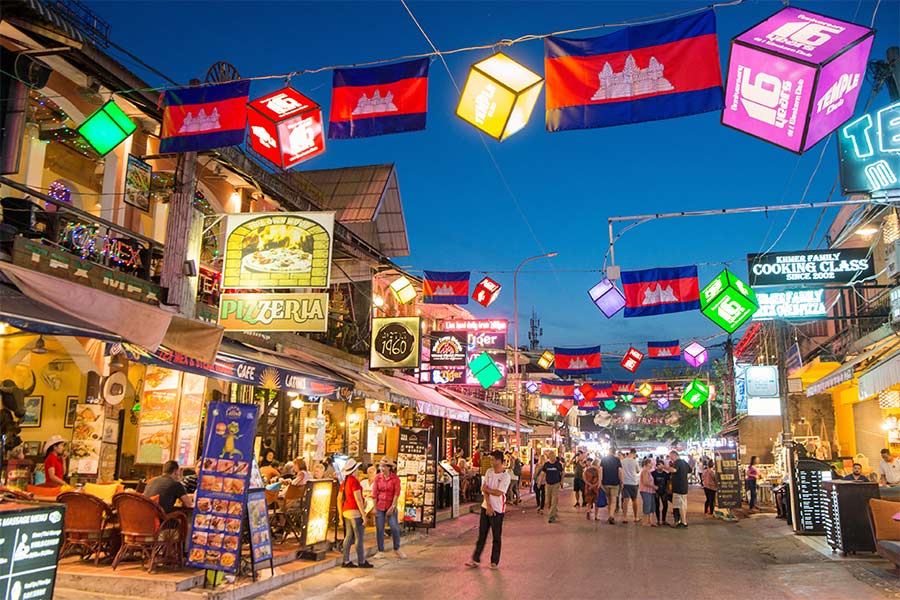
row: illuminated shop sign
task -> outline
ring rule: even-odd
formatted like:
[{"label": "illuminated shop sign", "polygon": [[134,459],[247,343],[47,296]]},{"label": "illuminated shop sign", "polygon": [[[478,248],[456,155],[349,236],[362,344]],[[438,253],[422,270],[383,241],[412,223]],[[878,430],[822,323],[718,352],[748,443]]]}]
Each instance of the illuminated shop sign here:
[{"label": "illuminated shop sign", "polygon": [[827,316],[825,301],[825,292],[824,288],[776,291],[769,292],[757,291],[757,298],[759,305],[759,309],[753,316],[753,320],[782,319],[811,319]]},{"label": "illuminated shop sign", "polygon": [[868,113],[852,121],[840,129],[838,136],[841,185],[844,194],[900,189],[900,101],[879,110]]},{"label": "illuminated shop sign", "polygon": [[[487,352],[496,364],[503,378],[491,387],[506,387],[507,357],[506,349],[508,321],[492,319],[490,320],[448,320],[442,322],[442,331],[432,332],[431,359],[432,370],[431,383],[443,385],[481,385],[467,365],[480,354]],[[460,366],[456,348],[459,344],[466,358]]]},{"label": "illuminated shop sign", "polygon": [[809,283],[829,283],[844,284],[874,276],[875,272],[874,263],[866,248],[852,248],[850,249],[834,249],[815,251],[751,254],[747,255],[749,278],[749,284],[754,288],[764,286],[780,286]]}]

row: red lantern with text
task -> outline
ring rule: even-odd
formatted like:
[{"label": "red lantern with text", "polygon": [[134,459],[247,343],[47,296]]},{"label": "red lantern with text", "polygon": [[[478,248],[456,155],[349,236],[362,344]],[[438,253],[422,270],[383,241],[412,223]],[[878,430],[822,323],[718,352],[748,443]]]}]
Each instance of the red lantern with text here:
[{"label": "red lantern with text", "polygon": [[249,139],[251,148],[265,159],[285,170],[325,152],[325,141],[322,114],[320,106],[292,88],[288,87],[250,102],[248,108]]},{"label": "red lantern with text", "polygon": [[500,284],[488,277],[484,277],[477,285],[472,296],[475,301],[484,306],[487,307],[491,304],[498,298],[501,288]]},{"label": "red lantern with text", "polygon": [[635,348],[631,347],[621,361],[621,366],[630,372],[634,373],[641,363],[644,357],[644,354]]}]

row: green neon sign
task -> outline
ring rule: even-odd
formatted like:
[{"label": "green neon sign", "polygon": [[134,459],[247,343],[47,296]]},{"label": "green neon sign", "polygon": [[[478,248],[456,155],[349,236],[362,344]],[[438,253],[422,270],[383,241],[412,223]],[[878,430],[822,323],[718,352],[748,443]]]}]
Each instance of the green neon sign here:
[{"label": "green neon sign", "polygon": [[758,308],[758,302],[755,294],[752,289],[726,269],[704,287],[700,294],[701,312],[708,318],[729,333],[733,333],[755,313]]}]

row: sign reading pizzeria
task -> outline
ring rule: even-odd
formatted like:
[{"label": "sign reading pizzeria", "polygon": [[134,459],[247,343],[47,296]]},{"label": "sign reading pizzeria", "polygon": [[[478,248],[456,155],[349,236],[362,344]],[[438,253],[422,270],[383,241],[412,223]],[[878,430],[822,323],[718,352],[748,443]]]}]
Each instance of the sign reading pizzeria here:
[{"label": "sign reading pizzeria", "polygon": [[226,331],[284,331],[323,332],[327,331],[328,301],[328,293],[284,293],[278,294],[226,293],[221,296],[218,322]]},{"label": "sign reading pizzeria", "polygon": [[419,368],[421,354],[420,345],[421,317],[391,317],[389,318],[373,318],[370,359],[370,369],[399,368]]},{"label": "sign reading pizzeria", "polygon": [[849,248],[793,252],[750,254],[747,257],[750,287],[773,286],[787,286],[801,284],[846,284],[875,276],[875,266],[867,248]]},{"label": "sign reading pizzeria", "polygon": [[334,212],[307,212],[303,213],[261,213],[231,214],[227,216],[226,233],[222,287],[236,289],[327,288],[329,283],[334,223]]}]

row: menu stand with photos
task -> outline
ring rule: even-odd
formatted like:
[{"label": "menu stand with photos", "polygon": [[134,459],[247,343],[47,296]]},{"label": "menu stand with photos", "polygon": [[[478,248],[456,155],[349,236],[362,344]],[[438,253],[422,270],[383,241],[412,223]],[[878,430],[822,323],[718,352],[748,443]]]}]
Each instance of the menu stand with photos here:
[{"label": "menu stand with photos", "polygon": [[397,466],[397,473],[404,485],[404,502],[403,523],[408,527],[418,527],[433,528],[437,525],[435,507],[437,480],[437,463],[436,444],[432,443],[429,429],[400,427]]}]

